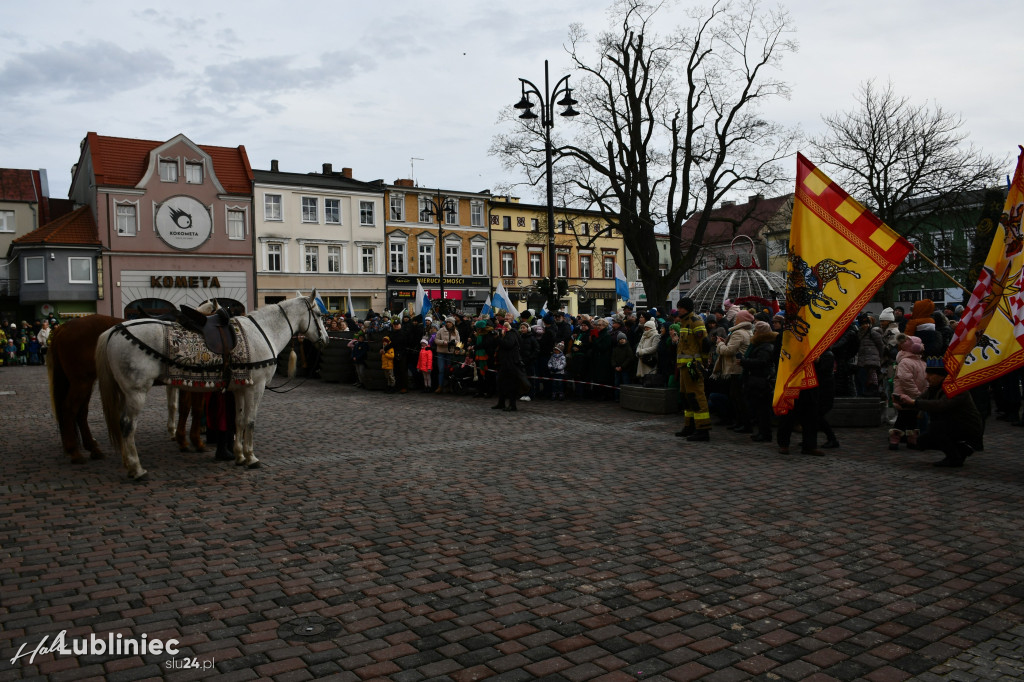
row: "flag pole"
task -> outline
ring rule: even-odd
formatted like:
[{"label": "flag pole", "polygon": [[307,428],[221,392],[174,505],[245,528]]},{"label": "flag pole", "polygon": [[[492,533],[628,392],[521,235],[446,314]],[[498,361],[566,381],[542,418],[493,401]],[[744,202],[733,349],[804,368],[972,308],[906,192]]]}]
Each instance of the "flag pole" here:
[{"label": "flag pole", "polygon": [[939,266],[932,260],[915,247],[914,252],[931,265],[942,274],[970,296],[973,292],[966,288],[963,284],[959,283],[956,279],[945,270]]}]

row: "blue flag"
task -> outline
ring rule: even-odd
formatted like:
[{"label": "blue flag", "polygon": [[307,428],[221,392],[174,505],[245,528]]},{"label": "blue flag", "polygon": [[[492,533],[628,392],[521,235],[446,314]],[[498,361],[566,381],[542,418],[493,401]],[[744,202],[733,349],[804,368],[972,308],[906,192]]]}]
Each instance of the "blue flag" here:
[{"label": "blue flag", "polygon": [[419,281],[417,281],[416,298],[416,303],[413,310],[425,317],[428,315],[431,308],[431,303],[429,298]]},{"label": "blue flag", "polygon": [[322,315],[323,314],[327,314],[328,310],[318,292],[313,300],[317,305]]},{"label": "blue flag", "polygon": [[627,301],[631,300],[630,299],[628,282],[620,266],[616,262],[615,267],[615,282],[616,296],[620,299]]},{"label": "blue flag", "polygon": [[509,295],[500,281],[491,300],[491,304],[494,309],[503,309],[513,318],[517,316],[517,312],[511,301]]},{"label": "blue flag", "polygon": [[489,295],[483,305],[481,312],[481,316],[489,317],[492,313],[491,299],[490,295]]}]

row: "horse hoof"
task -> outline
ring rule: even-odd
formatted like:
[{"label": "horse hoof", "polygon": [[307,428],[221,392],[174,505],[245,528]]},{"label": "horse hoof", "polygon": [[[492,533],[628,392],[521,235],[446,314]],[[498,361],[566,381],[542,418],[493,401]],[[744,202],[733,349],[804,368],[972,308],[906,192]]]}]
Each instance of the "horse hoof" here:
[{"label": "horse hoof", "polygon": [[87,462],[87,458],[83,454],[76,452],[71,455],[71,464],[84,464]]},{"label": "horse hoof", "polygon": [[144,470],[134,475],[135,476],[129,475],[130,480],[134,482],[142,482],[146,480],[148,472]]},{"label": "horse hoof", "polygon": [[247,465],[248,470],[249,469],[253,469],[260,468],[260,463],[261,462],[257,461]]}]

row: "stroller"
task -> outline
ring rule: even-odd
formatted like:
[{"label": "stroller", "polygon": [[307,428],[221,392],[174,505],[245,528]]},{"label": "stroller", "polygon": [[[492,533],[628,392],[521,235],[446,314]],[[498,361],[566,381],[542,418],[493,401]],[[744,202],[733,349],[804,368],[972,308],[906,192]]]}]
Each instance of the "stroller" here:
[{"label": "stroller", "polygon": [[462,362],[449,364],[446,369],[445,385],[450,387],[450,391],[454,394],[459,395],[464,395],[473,389],[475,370],[475,365],[470,361],[466,360]]}]

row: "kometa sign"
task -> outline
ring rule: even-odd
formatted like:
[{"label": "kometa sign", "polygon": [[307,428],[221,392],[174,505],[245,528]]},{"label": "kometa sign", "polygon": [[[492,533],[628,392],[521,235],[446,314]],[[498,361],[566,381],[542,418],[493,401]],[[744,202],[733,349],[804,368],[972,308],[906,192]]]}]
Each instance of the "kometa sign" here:
[{"label": "kometa sign", "polygon": [[186,196],[176,196],[167,200],[158,207],[155,218],[156,231],[159,237],[170,247],[181,250],[192,250],[198,248],[210,237],[212,230],[212,220],[208,209],[196,199]]}]

